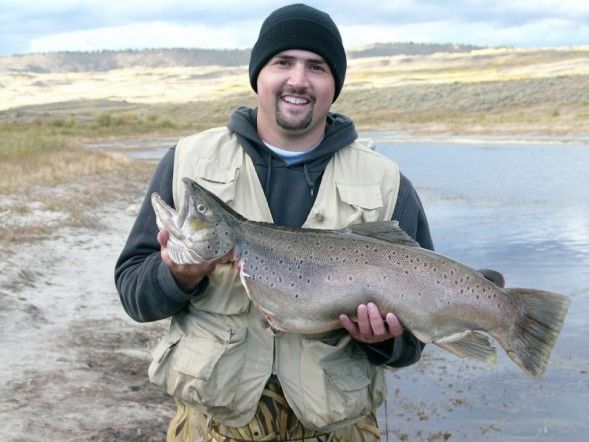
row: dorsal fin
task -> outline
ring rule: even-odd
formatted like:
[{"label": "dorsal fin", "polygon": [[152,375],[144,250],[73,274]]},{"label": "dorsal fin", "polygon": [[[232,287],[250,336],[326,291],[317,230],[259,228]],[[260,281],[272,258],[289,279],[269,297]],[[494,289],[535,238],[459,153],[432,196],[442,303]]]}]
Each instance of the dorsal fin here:
[{"label": "dorsal fin", "polygon": [[390,221],[379,221],[350,225],[347,230],[355,234],[363,236],[370,237],[393,243],[416,247],[420,247],[418,243],[399,227],[398,223],[395,219]]}]

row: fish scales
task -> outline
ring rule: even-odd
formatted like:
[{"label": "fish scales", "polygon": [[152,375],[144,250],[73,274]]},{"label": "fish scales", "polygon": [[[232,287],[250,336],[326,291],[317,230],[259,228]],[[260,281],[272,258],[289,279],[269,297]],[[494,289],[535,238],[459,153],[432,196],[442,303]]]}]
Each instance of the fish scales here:
[{"label": "fish scales", "polygon": [[184,178],[185,192],[181,211],[177,212],[165,204],[156,193],[151,197],[159,226],[168,229],[170,254],[180,264],[210,262],[222,257],[232,250],[245,290],[255,305],[275,329],[302,334],[314,334],[340,328],[339,315],[345,313],[352,316],[360,303],[374,302],[382,312],[393,312],[404,326],[424,342],[431,342],[456,355],[492,363],[496,360],[496,353],[487,335],[492,336],[504,349],[512,360],[533,378],[542,377],[568,310],[570,300],[565,296],[536,289],[504,288],[486,279],[482,273],[452,259],[421,248],[392,221],[362,224],[339,230],[292,229],[247,220],[211,193],[188,178]]},{"label": "fish scales", "polygon": [[[244,283],[254,302],[263,297],[268,313],[283,312],[272,324],[277,328],[299,333],[317,333],[340,327],[339,321],[333,321],[341,312],[353,316],[359,303],[374,302],[383,311],[391,311],[404,318],[404,325],[411,329],[422,341],[429,342],[472,326],[484,324],[486,330],[499,328],[516,304],[508,295],[476,272],[456,262],[447,259],[441,260],[439,256],[424,249],[349,237],[319,231],[302,233],[291,231],[269,232],[265,229],[245,227],[242,241],[238,241],[236,257],[242,260],[242,270],[245,274]],[[481,300],[490,301],[481,305]]]}]

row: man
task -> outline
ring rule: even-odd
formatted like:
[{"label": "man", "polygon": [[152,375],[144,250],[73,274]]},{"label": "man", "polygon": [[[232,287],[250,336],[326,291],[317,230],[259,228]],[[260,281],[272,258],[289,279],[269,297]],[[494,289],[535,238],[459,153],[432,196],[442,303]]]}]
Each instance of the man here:
[{"label": "man", "polygon": [[[171,260],[166,248],[168,232],[157,230],[155,216],[146,198],[116,266],[115,277],[121,300],[128,314],[137,321],[154,321],[172,316],[170,329],[154,348],[149,380],[167,390],[176,400],[179,410],[168,431],[168,440],[330,440],[380,440],[374,412],[386,395],[382,366],[404,367],[418,361],[423,345],[410,333],[404,330],[393,312],[380,312],[375,304],[357,306],[357,321],[341,314],[342,329],[319,336],[302,336],[274,331],[250,303],[230,262],[195,265],[178,265]],[[300,3],[275,10],[263,23],[251,55],[249,70],[250,82],[259,99],[257,109],[239,108],[233,114],[227,127],[209,130],[183,139],[161,159],[147,193],[158,192],[170,206],[178,203],[183,175],[195,179],[248,218],[293,227],[340,228],[351,223],[397,219],[401,227],[423,247],[432,248],[426,217],[416,192],[394,163],[356,142],[357,135],[352,120],[329,111],[343,87],[346,69],[346,56],[337,27],[328,14]]]}]

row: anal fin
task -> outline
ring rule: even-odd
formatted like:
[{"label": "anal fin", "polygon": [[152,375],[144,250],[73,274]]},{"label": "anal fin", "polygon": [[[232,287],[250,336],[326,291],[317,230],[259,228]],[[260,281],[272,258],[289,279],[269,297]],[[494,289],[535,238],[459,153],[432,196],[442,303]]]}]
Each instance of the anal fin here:
[{"label": "anal fin", "polygon": [[496,349],[492,346],[488,337],[476,331],[469,330],[456,339],[447,339],[434,342],[438,346],[460,357],[462,357],[485,362],[490,364],[495,365],[497,360],[497,356]]}]

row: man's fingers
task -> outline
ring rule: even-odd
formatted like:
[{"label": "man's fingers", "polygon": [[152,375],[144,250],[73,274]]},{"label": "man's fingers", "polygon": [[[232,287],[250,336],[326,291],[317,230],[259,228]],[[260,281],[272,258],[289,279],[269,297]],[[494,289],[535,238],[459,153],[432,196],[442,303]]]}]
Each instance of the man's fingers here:
[{"label": "man's fingers", "polygon": [[157,239],[161,247],[165,247],[169,238],[169,235],[166,229],[163,229],[158,232]]},{"label": "man's fingers", "polygon": [[358,334],[358,328],[355,322],[351,320],[351,319],[348,315],[342,314],[339,317],[340,322],[345,329],[349,332],[352,337],[356,337]]},{"label": "man's fingers", "polygon": [[378,338],[382,338],[387,337],[388,333],[383,319],[379,310],[376,305],[372,303],[368,303],[367,307],[369,319],[370,326],[373,335]]},{"label": "man's fingers", "polygon": [[388,313],[385,318],[388,325],[389,331],[389,333],[393,336],[398,336],[402,334],[403,332],[403,328],[400,322],[396,316],[392,313]]},{"label": "man's fingers", "polygon": [[367,306],[363,304],[360,304],[357,309],[358,322],[358,327],[360,335],[368,336],[372,335],[372,328],[370,324],[370,320]]}]

